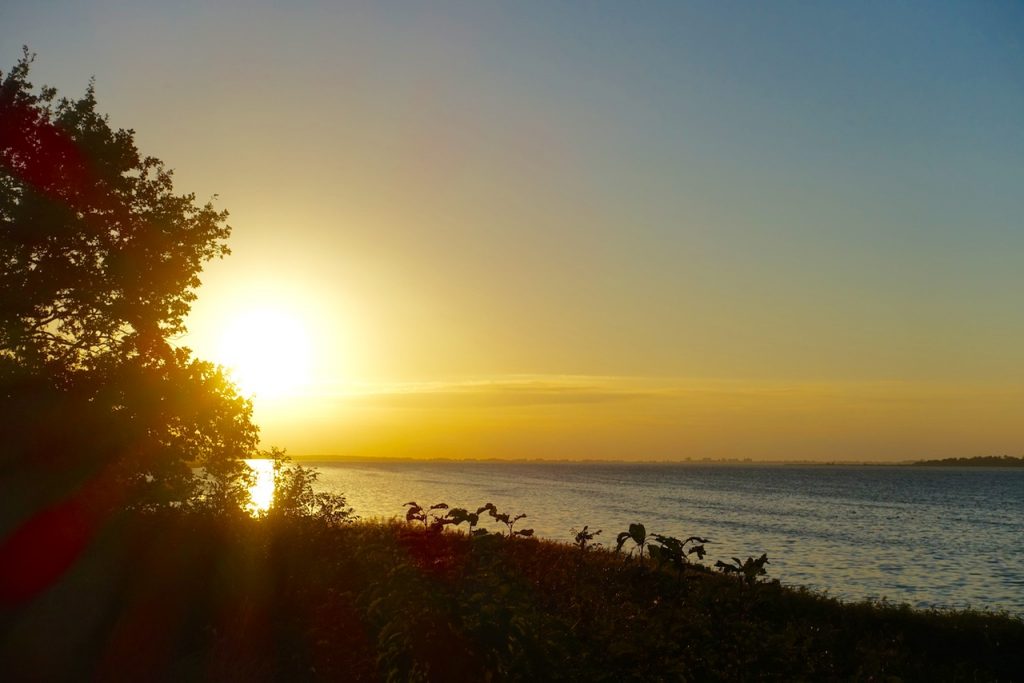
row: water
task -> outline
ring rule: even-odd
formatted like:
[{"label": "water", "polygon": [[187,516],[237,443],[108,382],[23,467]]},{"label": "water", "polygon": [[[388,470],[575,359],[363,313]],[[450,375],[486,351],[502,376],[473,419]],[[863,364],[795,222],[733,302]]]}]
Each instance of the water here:
[{"label": "water", "polygon": [[803,585],[844,599],[883,598],[920,607],[966,607],[1007,611],[1024,617],[1024,470],[997,469],[836,466],[737,466],[466,462],[370,462],[364,463],[313,463],[321,472],[319,487],[344,494],[363,518],[402,516],[404,503],[413,500],[424,505],[442,502],[471,509],[493,501],[500,511],[529,514],[520,525],[533,528],[540,537],[569,542],[573,526],[605,530],[597,539],[613,547],[615,535],[637,520],[653,532],[677,536],[701,535],[711,539],[705,563],[768,552],[769,576],[791,585]]}]

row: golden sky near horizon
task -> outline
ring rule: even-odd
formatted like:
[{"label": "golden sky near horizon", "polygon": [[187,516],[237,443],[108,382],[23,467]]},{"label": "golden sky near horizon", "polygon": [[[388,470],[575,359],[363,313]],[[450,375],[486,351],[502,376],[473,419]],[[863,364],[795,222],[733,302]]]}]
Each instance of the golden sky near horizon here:
[{"label": "golden sky near horizon", "polygon": [[3,63],[12,65],[23,42],[39,55],[32,78],[74,95],[95,75],[98,101],[115,126],[135,128],[138,147],[173,166],[177,187],[231,210],[233,256],[208,265],[183,343],[202,357],[233,365],[242,388],[253,392],[264,441],[295,453],[369,456],[665,459],[704,458],[896,460],[1024,452],[1024,227],[1023,55],[1018,41],[1021,15],[1009,8],[907,6],[694,8],[669,3],[640,8],[441,3],[432,8],[316,5],[285,9],[266,2],[173,7],[143,1],[128,9],[105,3],[13,3],[0,20]]},{"label": "golden sky near horizon", "polygon": [[999,391],[990,386],[938,385],[923,383],[830,383],[806,384],[653,380],[632,378],[548,377],[505,377],[496,380],[350,387],[350,392],[276,399],[256,406],[265,439],[286,435],[294,454],[375,457],[673,460],[711,458],[750,458],[754,460],[830,460],[887,461],[950,456],[957,453],[996,453],[1019,437],[1019,409],[1024,393],[1020,388]]}]

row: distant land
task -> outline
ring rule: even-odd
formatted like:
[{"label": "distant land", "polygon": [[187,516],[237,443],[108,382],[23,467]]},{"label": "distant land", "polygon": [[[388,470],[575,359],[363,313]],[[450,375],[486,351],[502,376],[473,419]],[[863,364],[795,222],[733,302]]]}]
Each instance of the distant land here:
[{"label": "distant land", "polygon": [[1002,456],[980,456],[968,458],[949,458],[938,460],[929,460],[917,461],[912,464],[916,466],[949,467],[1024,467],[1024,457],[1016,457],[1004,455]]},{"label": "distant land", "polygon": [[559,464],[648,465],[730,465],[749,466],[753,465],[780,466],[889,466],[904,467],[908,466],[949,467],[1024,467],[1024,457],[1002,456],[982,456],[924,460],[881,461],[859,460],[753,460],[749,458],[691,458],[668,460],[579,459],[527,458],[473,458],[386,456],[363,456],[328,454],[288,454],[293,460],[299,462],[370,463],[393,462],[419,463],[434,462]]}]

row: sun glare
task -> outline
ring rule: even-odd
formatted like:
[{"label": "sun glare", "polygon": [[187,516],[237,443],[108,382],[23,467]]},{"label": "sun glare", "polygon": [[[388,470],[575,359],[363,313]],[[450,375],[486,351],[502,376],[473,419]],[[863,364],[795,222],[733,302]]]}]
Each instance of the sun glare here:
[{"label": "sun glare", "polygon": [[280,310],[258,309],[240,313],[228,321],[223,333],[218,355],[220,362],[229,369],[233,380],[244,394],[264,398],[274,398],[293,394],[310,381],[311,341],[306,327],[298,317]]},{"label": "sun glare", "polygon": [[250,459],[245,462],[252,470],[255,478],[252,485],[249,489],[250,501],[246,509],[252,514],[256,515],[269,509],[273,501],[275,486],[273,461],[265,459]]}]

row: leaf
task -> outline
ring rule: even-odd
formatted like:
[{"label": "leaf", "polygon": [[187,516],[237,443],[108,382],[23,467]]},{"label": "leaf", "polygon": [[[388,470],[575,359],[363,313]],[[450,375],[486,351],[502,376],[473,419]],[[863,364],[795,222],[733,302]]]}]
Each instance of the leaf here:
[{"label": "leaf", "polygon": [[683,546],[685,542],[681,542],[674,537],[657,534],[653,536],[664,548],[672,554],[682,556],[683,552]]},{"label": "leaf", "polygon": [[644,525],[639,523],[631,523],[629,527],[628,535],[639,545],[644,543],[646,538],[646,529]]},{"label": "leaf", "polygon": [[431,510],[442,509],[447,509],[449,508],[448,504],[441,502],[443,503],[438,503],[431,506],[430,508]]},{"label": "leaf", "polygon": [[530,537],[534,535],[534,529],[523,529],[515,532],[516,535],[520,535],[526,537]]}]

